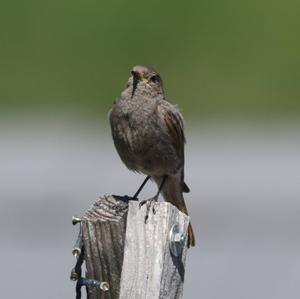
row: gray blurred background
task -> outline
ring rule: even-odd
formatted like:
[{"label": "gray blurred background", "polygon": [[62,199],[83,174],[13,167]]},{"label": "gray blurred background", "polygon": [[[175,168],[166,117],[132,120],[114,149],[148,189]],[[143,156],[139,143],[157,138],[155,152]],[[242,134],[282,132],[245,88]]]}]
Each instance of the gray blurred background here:
[{"label": "gray blurred background", "polygon": [[[300,113],[299,6],[291,0],[285,2],[258,0],[242,2],[236,0],[178,3],[170,2],[112,1],[108,3],[91,1],[67,0],[44,2],[30,0],[25,2],[19,1],[1,1],[0,8],[0,207],[1,298],[39,298],[38,293],[43,292],[45,299],[74,298],[74,283],[68,279],[74,260],[70,252],[77,235],[77,229],[71,225],[71,215],[82,215],[98,196],[105,194],[133,194],[144,177],[128,171],[118,157],[111,140],[107,114],[113,101],[123,88],[133,65],[142,63],[154,66],[163,76],[168,98],[180,107],[186,120],[186,180],[192,191],[186,197],[197,238],[197,246],[188,252],[184,298],[223,299],[283,298],[298,299],[300,292],[300,200]],[[155,193],[155,186],[149,183],[142,196],[146,198]]]}]

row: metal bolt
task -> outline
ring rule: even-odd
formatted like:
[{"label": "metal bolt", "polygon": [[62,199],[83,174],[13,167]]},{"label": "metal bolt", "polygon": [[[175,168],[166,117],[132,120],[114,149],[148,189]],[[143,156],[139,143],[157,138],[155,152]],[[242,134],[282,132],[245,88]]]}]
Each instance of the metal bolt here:
[{"label": "metal bolt", "polygon": [[177,224],[174,224],[171,229],[170,232],[169,239],[170,237],[170,250],[173,256],[178,257],[181,255],[184,247],[185,241],[185,235],[180,228],[181,227]]}]

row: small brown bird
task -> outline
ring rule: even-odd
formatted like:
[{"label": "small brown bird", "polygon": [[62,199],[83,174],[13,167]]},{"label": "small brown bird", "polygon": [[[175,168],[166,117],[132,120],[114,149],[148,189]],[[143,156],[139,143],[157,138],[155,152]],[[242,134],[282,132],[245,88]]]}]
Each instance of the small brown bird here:
[{"label": "small brown bird", "polygon": [[[109,117],[115,146],[124,164],[131,170],[146,174],[147,178],[137,192],[134,197],[137,197],[144,185],[150,177],[158,184],[158,191],[156,195],[147,201],[147,215],[149,211],[149,207],[153,201],[157,201],[160,191],[163,195],[165,200],[173,204],[181,211],[188,214],[185,202],[183,196],[183,192],[190,192],[184,181],[184,146],[185,140],[183,123],[183,119],[178,109],[167,101],[164,94],[162,79],[158,73],[149,67],[138,65],[133,68],[125,89],[114,103]],[[191,224],[188,228],[188,246],[195,246],[195,239]]]}]

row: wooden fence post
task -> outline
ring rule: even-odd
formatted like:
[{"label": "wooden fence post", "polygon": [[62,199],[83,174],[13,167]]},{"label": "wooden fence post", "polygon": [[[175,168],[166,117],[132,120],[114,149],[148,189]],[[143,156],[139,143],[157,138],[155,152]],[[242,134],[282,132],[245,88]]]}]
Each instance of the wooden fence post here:
[{"label": "wooden fence post", "polygon": [[109,290],[105,292],[98,288],[87,287],[88,299],[112,299],[119,298],[120,282],[122,268],[127,217],[128,205],[125,199],[123,202],[121,198],[110,196],[105,196],[98,199],[82,218],[84,257],[87,272],[85,277],[97,280],[100,282],[108,282],[109,286]]},{"label": "wooden fence post", "polygon": [[121,280],[121,284],[120,299],[153,299],[164,298],[175,299],[182,298],[184,277],[184,268],[187,248],[186,245],[187,237],[183,241],[183,252],[177,257],[172,255],[170,248],[170,232],[173,225],[179,225],[180,230],[186,234],[189,221],[189,217],[184,214],[171,204],[166,202],[154,203],[155,215],[151,211],[146,224],[145,221],[146,206],[140,209],[137,202],[130,202],[127,220],[126,236],[124,257]]},{"label": "wooden fence post", "polygon": [[[146,204],[140,208],[137,201],[128,201],[129,197],[105,196],[97,200],[81,219],[83,237],[84,257],[87,272],[85,277],[102,282],[107,282],[109,286],[108,291],[90,287],[87,288],[89,299],[178,299],[182,297],[187,247],[186,233],[189,221],[189,217],[182,213],[170,203],[160,202],[154,204],[154,212],[150,209],[149,217],[145,224]],[[170,238],[172,239],[170,248]]]}]

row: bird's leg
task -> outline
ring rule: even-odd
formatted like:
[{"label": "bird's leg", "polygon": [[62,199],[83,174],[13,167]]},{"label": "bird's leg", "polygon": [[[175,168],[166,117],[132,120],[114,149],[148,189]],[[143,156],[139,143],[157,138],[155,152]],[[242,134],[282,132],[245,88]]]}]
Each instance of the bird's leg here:
[{"label": "bird's leg", "polygon": [[134,193],[133,199],[137,199],[137,197],[142,190],[145,185],[150,178],[150,176],[147,176],[139,188],[135,194]]},{"label": "bird's leg", "polygon": [[[144,200],[139,203],[139,207],[140,207],[146,203],[147,207],[145,219],[145,223],[146,223],[149,216],[149,211],[151,206],[153,202],[157,202],[159,195],[162,189],[167,177],[167,175],[166,174],[163,178],[161,183],[159,187],[157,192],[154,197],[150,198],[151,199]],[[154,214],[156,213],[154,207],[153,205],[152,210]]]}]

